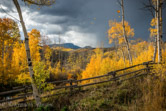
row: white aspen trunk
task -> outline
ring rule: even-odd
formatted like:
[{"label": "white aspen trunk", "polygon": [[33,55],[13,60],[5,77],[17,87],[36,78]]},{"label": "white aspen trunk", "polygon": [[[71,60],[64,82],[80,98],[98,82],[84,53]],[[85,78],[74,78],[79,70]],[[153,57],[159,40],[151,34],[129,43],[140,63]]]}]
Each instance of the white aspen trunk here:
[{"label": "white aspen trunk", "polygon": [[132,62],[132,58],[129,46],[129,44],[128,40],[126,36],[125,28],[124,19],[125,21],[124,14],[124,5],[123,0],[121,0],[121,4],[122,12],[122,22],[123,30],[123,34],[126,45],[128,53],[130,64],[134,64]]},{"label": "white aspen trunk", "polygon": [[[157,36],[155,34],[154,44],[154,48],[153,61],[156,62],[156,58],[157,50]],[[157,18],[157,5],[155,5],[155,20]],[[157,25],[156,24],[155,29],[157,29]],[[157,3],[156,2],[156,4],[157,4]],[[156,22],[157,21],[155,21],[155,22]]]},{"label": "white aspen trunk", "polygon": [[158,62],[160,63],[162,61],[161,50],[161,38],[160,33],[161,35],[160,30],[160,16],[159,12],[160,6],[160,0],[157,0],[157,38],[158,52]]},{"label": "white aspen trunk", "polygon": [[36,84],[35,86],[35,81],[33,69],[31,58],[30,53],[29,43],[29,39],[25,25],[23,19],[21,9],[19,4],[17,0],[13,0],[15,6],[18,12],[21,24],[23,29],[25,40],[25,46],[27,58],[28,65],[29,69],[29,73],[32,80],[32,84],[31,82],[33,90],[33,95],[36,102],[37,107],[39,107],[41,105],[41,101],[39,93]]},{"label": "white aspen trunk", "polygon": [[157,50],[157,37],[155,35],[154,47],[154,48],[153,61],[156,62],[156,58]]},{"label": "white aspen trunk", "polygon": [[125,56],[123,48],[121,50],[124,63],[125,68],[126,67],[125,62]]}]

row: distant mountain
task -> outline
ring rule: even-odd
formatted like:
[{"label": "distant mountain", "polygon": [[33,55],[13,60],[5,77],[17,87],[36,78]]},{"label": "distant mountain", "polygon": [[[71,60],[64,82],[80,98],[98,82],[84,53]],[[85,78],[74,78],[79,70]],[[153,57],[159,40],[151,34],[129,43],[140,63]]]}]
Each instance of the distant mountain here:
[{"label": "distant mountain", "polygon": [[94,47],[89,46],[86,46],[82,48],[88,49],[92,49]]},{"label": "distant mountain", "polygon": [[73,44],[74,43],[65,43],[63,44],[52,44],[48,46],[53,47],[62,47],[66,48],[77,49],[82,48],[78,46]]}]

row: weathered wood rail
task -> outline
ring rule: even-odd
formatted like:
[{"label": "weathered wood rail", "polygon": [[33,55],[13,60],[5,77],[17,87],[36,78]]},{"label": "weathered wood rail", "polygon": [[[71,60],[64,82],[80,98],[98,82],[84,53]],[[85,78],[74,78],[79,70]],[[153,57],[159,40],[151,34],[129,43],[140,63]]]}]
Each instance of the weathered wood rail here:
[{"label": "weathered wood rail", "polygon": [[[100,84],[113,81],[120,81],[120,82],[131,79],[141,76],[149,74],[152,68],[152,66],[150,65],[155,64],[151,61],[147,61],[149,62],[146,62],[132,66],[121,69],[116,70],[108,73],[104,75],[93,77],[88,78],[84,79],[76,80],[72,79],[68,80],[55,81],[51,82],[48,83],[55,84],[59,84],[63,83],[65,85],[63,86],[57,86],[50,90],[53,91],[54,91],[62,89],[66,90],[68,89],[70,90],[65,92],[68,93],[72,93],[74,89],[75,90],[79,89],[79,90],[83,87]],[[0,92],[0,97],[4,98],[2,99],[0,99],[0,104],[9,102],[13,102],[17,100],[19,100],[17,103],[30,101],[26,98],[30,96],[32,97],[31,101],[32,99],[33,101],[32,89],[31,86],[19,86],[17,87],[13,87],[13,90],[2,92]],[[12,98],[8,99],[5,98],[5,95],[9,95],[14,93],[15,94]],[[59,95],[56,93],[57,94],[48,95],[43,93],[43,96],[41,93],[41,97],[46,97],[55,95]],[[144,67],[137,70],[133,70],[133,68],[138,67],[140,66],[144,66]],[[91,81],[88,83],[82,83],[85,81]],[[1,104],[0,107],[1,109]],[[49,90],[48,92],[50,92]],[[127,72],[124,72],[125,71]],[[97,81],[94,81],[95,80]]]}]

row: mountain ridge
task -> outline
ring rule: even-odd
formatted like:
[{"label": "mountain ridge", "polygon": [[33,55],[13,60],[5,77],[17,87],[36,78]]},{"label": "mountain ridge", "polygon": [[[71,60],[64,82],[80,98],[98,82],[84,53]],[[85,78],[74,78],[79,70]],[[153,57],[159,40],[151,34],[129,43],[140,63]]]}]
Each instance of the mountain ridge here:
[{"label": "mountain ridge", "polygon": [[53,47],[61,47],[74,49],[78,49],[83,48],[72,43],[64,43],[62,44],[51,44],[48,46]]}]

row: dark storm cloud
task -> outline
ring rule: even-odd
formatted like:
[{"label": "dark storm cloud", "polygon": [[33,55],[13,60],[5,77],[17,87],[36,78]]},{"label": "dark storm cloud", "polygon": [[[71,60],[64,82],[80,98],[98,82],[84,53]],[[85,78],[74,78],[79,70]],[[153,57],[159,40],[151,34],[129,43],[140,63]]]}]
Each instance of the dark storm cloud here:
[{"label": "dark storm cloud", "polygon": [[[121,20],[121,13],[117,13],[117,10],[121,10],[121,8],[117,2],[117,0],[56,0],[56,3],[50,7],[40,7],[40,10],[36,9],[39,8],[33,5],[29,7],[27,6],[22,2],[19,3],[21,3],[21,7],[24,11],[26,9],[30,11],[28,13],[30,17],[31,15],[31,20],[35,22],[37,24],[36,25],[31,23],[30,28],[36,28],[44,31],[48,33],[46,34],[51,34],[56,36],[60,33],[65,36],[64,40],[68,36],[76,36],[77,38],[70,37],[74,40],[75,39],[79,39],[79,36],[81,36],[80,39],[84,39],[84,44],[90,44],[90,42],[92,42],[96,43],[96,46],[101,44],[99,43],[103,41],[106,47],[111,46],[108,44],[107,31],[109,29],[108,22],[109,20],[113,20],[116,19],[116,21],[120,22]],[[146,0],[125,0],[124,3],[125,12],[125,16],[126,22],[127,20],[133,29],[134,27],[135,33],[135,38],[140,37],[146,40],[149,38],[149,32],[148,30],[150,26],[150,22],[152,18],[151,13],[147,11],[143,10],[140,9],[144,7],[142,3],[142,2],[146,2]],[[12,0],[3,0],[4,4],[4,6],[8,7],[8,11],[13,10],[13,5]],[[164,30],[166,26],[164,19]],[[90,37],[92,34],[94,40]],[[69,38],[63,41],[67,41],[71,38]],[[166,14],[163,14],[165,18]],[[73,33],[76,32],[76,34]]]},{"label": "dark storm cloud", "polygon": [[[57,24],[61,25],[64,29],[62,33],[69,31],[68,26],[76,25],[82,28],[82,32],[84,33],[88,32],[93,33],[97,35],[97,38],[96,38],[98,42],[102,42],[101,41],[105,43],[105,46],[109,46],[108,43],[107,33],[106,33],[109,28],[108,26],[108,22],[110,19],[113,20],[115,19],[120,22],[121,21],[121,17],[119,18],[121,15],[116,12],[117,10],[121,10],[120,6],[119,5],[116,0],[103,0],[105,1],[97,0],[90,0],[87,2],[80,0],[72,0],[68,1],[64,0],[57,0],[57,3],[50,8],[45,7],[40,10],[38,13],[48,15],[43,19],[38,18],[35,20],[52,24]],[[125,1],[125,17],[131,26],[131,27],[135,29],[135,37],[140,37],[146,40],[149,36],[148,27],[149,29],[151,17],[150,13],[146,12],[140,9],[143,7],[142,2],[141,0],[127,0],[129,1]],[[56,21],[56,17],[52,18],[51,16],[57,16],[62,17],[60,16],[65,16],[64,18],[57,20]],[[51,32],[56,34],[58,32],[51,31]]]},{"label": "dark storm cloud", "polygon": [[[83,31],[85,26],[86,28],[87,19],[89,15],[87,14],[90,14],[90,10],[85,10],[85,5],[88,4],[89,1],[87,0],[57,0],[55,4],[54,4],[50,7],[41,7],[41,9],[39,10],[36,9],[38,8],[34,6],[30,6],[33,8],[29,9],[33,12],[34,10],[38,12],[39,14],[36,16],[32,17],[33,20],[38,23],[42,23],[53,24],[60,25],[63,29],[64,30],[60,33],[64,33],[68,31],[69,31],[69,26],[79,26],[83,28],[82,32]],[[55,32],[50,30],[51,34],[57,34],[56,30]],[[89,25],[89,22],[88,23]]]},{"label": "dark storm cloud", "polygon": [[40,14],[54,15],[63,16],[67,16],[77,18],[78,16],[83,14],[84,12],[82,11],[83,7],[87,2],[88,4],[88,0],[57,0],[55,4],[54,3],[51,7],[47,8],[49,7],[42,7],[40,11],[39,10]]}]

